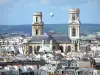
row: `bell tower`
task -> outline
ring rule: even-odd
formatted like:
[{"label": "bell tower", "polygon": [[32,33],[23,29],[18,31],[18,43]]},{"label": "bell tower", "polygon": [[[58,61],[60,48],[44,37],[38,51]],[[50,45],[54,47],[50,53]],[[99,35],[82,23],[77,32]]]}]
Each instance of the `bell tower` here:
[{"label": "bell tower", "polygon": [[76,47],[75,46],[75,50],[79,50],[79,45],[80,31],[80,22],[79,18],[80,10],[76,8],[73,8],[69,9],[69,23],[68,30],[68,34],[72,42],[73,43],[74,43]]},{"label": "bell tower", "polygon": [[71,8],[73,9],[69,9],[69,37],[72,39],[79,39],[80,35],[80,27],[79,14],[80,13],[79,9],[75,8]]},{"label": "bell tower", "polygon": [[34,14],[33,12],[33,17],[32,30],[32,36],[41,35],[43,34],[43,27],[42,16],[42,12],[35,12]]}]

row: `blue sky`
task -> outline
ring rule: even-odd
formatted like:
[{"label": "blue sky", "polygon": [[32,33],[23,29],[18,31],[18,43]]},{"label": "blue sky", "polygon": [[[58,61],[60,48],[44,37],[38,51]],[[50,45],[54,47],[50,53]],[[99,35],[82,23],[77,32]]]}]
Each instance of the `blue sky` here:
[{"label": "blue sky", "polygon": [[[80,10],[80,17],[81,23],[95,23],[99,24],[100,22],[100,0],[0,0],[0,25],[13,25],[28,24],[32,24],[32,20],[33,12],[38,12],[38,11],[43,13],[43,22],[46,24],[55,24],[64,23],[68,23],[68,12],[69,8],[79,8]],[[53,12],[55,14],[54,17],[50,17],[50,13]]]}]

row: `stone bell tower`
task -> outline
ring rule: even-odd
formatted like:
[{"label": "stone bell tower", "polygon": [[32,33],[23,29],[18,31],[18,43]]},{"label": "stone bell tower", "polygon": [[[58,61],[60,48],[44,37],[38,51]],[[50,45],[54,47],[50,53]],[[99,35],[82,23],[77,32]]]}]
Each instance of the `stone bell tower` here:
[{"label": "stone bell tower", "polygon": [[79,9],[73,8],[74,9],[70,9],[69,12],[69,37],[72,39],[79,39],[80,35],[80,26],[79,15],[79,11],[80,13]]},{"label": "stone bell tower", "polygon": [[79,50],[79,45],[80,31],[80,22],[79,18],[80,10],[76,8],[72,8],[70,9],[69,10],[69,21],[68,34],[73,44],[74,42],[75,46],[75,50]]},{"label": "stone bell tower", "polygon": [[33,17],[32,30],[32,36],[41,35],[43,34],[43,27],[42,16],[42,12],[35,12],[34,14],[33,12]]}]

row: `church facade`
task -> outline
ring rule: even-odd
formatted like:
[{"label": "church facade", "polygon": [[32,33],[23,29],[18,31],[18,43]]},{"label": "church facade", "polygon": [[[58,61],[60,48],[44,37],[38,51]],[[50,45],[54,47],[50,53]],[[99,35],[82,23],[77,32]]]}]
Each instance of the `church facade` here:
[{"label": "church facade", "polygon": [[31,40],[27,41],[29,42],[24,44],[25,45],[24,49],[25,47],[25,53],[28,54],[33,54],[39,51],[40,48],[42,44],[49,46],[52,50],[56,51],[54,50],[61,50],[62,53],[67,54],[68,52],[75,51],[79,51],[79,48],[80,44],[79,46],[80,31],[80,25],[79,16],[80,10],[76,8],[71,8],[73,9],[69,9],[69,22],[68,31],[68,35],[67,33],[65,34],[45,34],[44,36],[43,32],[44,24],[42,20],[42,12],[35,12],[33,15],[32,31],[32,36]]}]

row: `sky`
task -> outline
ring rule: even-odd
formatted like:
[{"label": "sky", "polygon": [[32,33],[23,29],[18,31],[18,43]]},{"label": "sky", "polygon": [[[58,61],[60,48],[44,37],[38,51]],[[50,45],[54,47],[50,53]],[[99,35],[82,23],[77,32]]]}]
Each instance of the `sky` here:
[{"label": "sky", "polygon": [[[100,24],[100,0],[0,0],[0,25],[17,25],[28,24],[32,24],[33,19],[32,17],[34,12],[42,12],[43,16],[43,22],[46,24],[60,24],[58,23],[63,24],[61,23],[66,24],[68,23],[68,16],[69,18],[68,10],[71,8],[79,8],[80,10],[80,19],[81,23],[87,23]],[[54,17],[50,17],[50,14],[51,12],[54,13]]]}]

